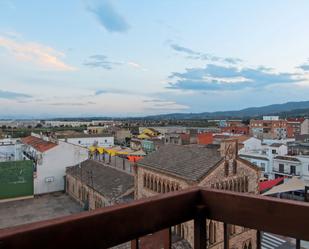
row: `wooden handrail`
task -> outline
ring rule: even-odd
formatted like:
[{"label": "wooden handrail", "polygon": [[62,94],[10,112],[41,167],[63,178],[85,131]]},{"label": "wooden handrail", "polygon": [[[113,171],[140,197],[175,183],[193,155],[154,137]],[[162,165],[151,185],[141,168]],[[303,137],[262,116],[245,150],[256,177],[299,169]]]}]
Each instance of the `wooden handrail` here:
[{"label": "wooden handrail", "polygon": [[[195,229],[205,224],[201,218],[214,219],[229,224],[233,224],[292,237],[309,241],[309,204],[300,202],[290,201],[250,194],[237,193],[228,191],[199,188],[191,189],[169,193],[120,205],[104,208],[60,218],[4,229],[0,229],[0,249],[7,249],[30,249],[72,248],[79,249],[90,248],[94,249],[110,247],[172,226],[190,220],[195,220]],[[199,237],[194,243],[205,244],[204,227],[194,233]]]}]

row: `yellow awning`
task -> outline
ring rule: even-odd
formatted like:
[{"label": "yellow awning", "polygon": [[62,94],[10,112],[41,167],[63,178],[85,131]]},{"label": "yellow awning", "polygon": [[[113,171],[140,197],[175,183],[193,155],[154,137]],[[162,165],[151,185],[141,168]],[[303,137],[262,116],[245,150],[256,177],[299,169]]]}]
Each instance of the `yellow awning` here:
[{"label": "yellow awning", "polygon": [[103,154],[105,149],[102,147],[97,147],[97,151],[101,154]]},{"label": "yellow awning", "polygon": [[95,146],[90,146],[89,149],[91,152],[95,152],[96,148]]}]

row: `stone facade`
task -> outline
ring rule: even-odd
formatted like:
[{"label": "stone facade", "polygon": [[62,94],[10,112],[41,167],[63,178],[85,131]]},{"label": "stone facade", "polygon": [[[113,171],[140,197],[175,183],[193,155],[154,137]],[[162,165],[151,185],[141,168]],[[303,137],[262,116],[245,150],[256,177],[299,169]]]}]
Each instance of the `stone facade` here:
[{"label": "stone facade", "polygon": [[[259,170],[255,166],[244,160],[237,157],[236,149],[233,155],[223,157],[203,178],[198,181],[189,181],[166,172],[158,170],[146,165],[138,165],[135,173],[135,198],[139,199],[156,195],[157,194],[184,189],[195,186],[199,186],[247,193],[258,194],[258,190]],[[237,249],[256,249],[256,231],[238,226],[229,225],[230,233],[230,248]],[[217,221],[207,220],[207,230],[208,246],[215,249],[223,249],[223,223]],[[172,232],[188,241],[193,248],[193,233],[193,220],[185,223],[172,227]]]},{"label": "stone facade", "polygon": [[105,165],[99,162],[91,160],[87,160],[80,165],[68,167],[66,171],[66,192],[82,205],[85,210],[92,210],[120,203],[126,203],[134,200],[134,177],[127,173]]},{"label": "stone facade", "polygon": [[66,175],[66,192],[71,196],[78,202],[86,209],[93,210],[97,208],[99,208],[111,205],[111,203],[99,193],[87,185],[83,183],[81,183],[80,179],[78,179],[70,175]]}]

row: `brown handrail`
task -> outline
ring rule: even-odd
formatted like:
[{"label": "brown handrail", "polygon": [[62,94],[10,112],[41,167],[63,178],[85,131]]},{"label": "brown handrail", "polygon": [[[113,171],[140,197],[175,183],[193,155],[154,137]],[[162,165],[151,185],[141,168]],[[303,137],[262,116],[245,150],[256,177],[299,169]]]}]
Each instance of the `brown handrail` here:
[{"label": "brown handrail", "polygon": [[207,218],[216,220],[231,224],[239,225],[249,228],[296,238],[304,240],[309,240],[309,203],[281,199],[272,197],[260,196],[251,194],[239,193],[227,191],[208,189],[201,189],[202,201],[207,207]]},{"label": "brown handrail", "polygon": [[175,192],[136,201],[128,204],[118,205],[64,217],[0,230],[0,248],[11,249],[22,249],[52,249],[67,248],[82,249],[89,248],[93,249],[100,248],[105,248],[126,242],[138,237],[193,219],[195,212],[195,205],[199,196],[199,189],[196,188],[188,190]]},{"label": "brown handrail", "polygon": [[[195,219],[195,229],[199,228],[198,224],[205,224],[200,217],[218,220],[230,224],[234,224],[293,237],[298,239],[309,240],[309,204],[300,202],[289,201],[268,197],[217,190],[197,188],[179,191],[137,201],[127,204],[109,207],[56,219],[29,224],[0,230],[0,248],[12,249],[23,248],[28,249],[72,248],[79,249],[90,248],[94,249],[110,247],[156,231],[190,220]],[[206,236],[205,230],[200,228],[202,230],[194,232],[199,237],[194,244],[205,244]]]}]

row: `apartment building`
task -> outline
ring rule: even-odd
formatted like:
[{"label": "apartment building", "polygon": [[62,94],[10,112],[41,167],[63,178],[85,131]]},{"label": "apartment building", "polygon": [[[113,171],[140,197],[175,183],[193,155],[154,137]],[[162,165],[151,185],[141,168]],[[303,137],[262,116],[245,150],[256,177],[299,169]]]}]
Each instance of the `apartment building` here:
[{"label": "apartment building", "polygon": [[285,120],[281,120],[278,118],[265,116],[264,118],[263,116],[263,120],[250,120],[250,135],[260,139],[283,139],[287,138],[287,121]]}]

